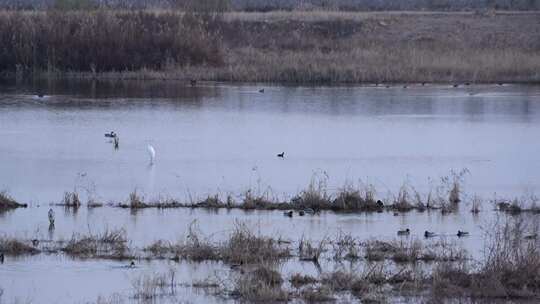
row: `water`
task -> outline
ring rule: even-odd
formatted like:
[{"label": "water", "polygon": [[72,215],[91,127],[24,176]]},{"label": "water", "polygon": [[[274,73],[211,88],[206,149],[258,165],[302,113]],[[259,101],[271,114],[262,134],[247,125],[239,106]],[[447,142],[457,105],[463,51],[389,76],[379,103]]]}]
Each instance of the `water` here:
[{"label": "water", "polygon": [[[249,188],[268,190],[279,196],[293,194],[305,188],[314,174],[327,174],[331,190],[359,179],[374,184],[380,192],[396,191],[406,179],[420,190],[427,190],[430,178],[437,179],[453,170],[470,169],[466,184],[468,192],[489,196],[496,192],[502,195],[514,195],[536,190],[540,184],[540,144],[533,139],[540,133],[540,88],[527,86],[475,86],[454,89],[442,86],[401,89],[354,87],[323,88],[295,87],[266,87],[264,94],[258,93],[259,86],[237,86],[213,85],[191,88],[167,83],[161,92],[149,84],[137,90],[129,86],[124,97],[96,83],[95,94],[69,84],[41,98],[28,93],[37,89],[23,90],[6,89],[0,96],[0,185],[20,201],[35,204],[58,202],[66,190],[78,189],[84,194],[87,190],[104,202],[124,200],[135,187],[148,198],[168,196],[183,199],[217,193],[239,194]],[[103,135],[113,129],[120,137],[120,149],[116,151]],[[156,164],[149,167],[148,143],[156,148]],[[276,154],[285,151],[285,159],[276,158]]]},{"label": "water", "polygon": [[[206,84],[191,87],[172,82],[59,82],[0,85],[0,186],[21,202],[30,203],[30,208],[0,213],[0,235],[49,240],[69,239],[73,234],[99,233],[107,229],[124,229],[133,247],[141,248],[158,239],[176,241],[184,238],[194,219],[202,233],[216,241],[224,240],[239,220],[258,233],[297,241],[302,237],[317,240],[346,232],[359,239],[395,239],[397,229],[411,228],[413,238],[421,238],[424,230],[434,231],[469,251],[475,259],[481,259],[485,229],[501,216],[486,201],[479,216],[470,215],[468,204],[472,195],[513,197],[537,191],[540,184],[540,144],[536,139],[540,131],[540,87],[519,85],[451,87],[447,86],[377,87],[287,87],[277,86]],[[464,183],[465,199],[458,213],[444,216],[437,212],[412,212],[395,216],[391,213],[359,214],[335,214],[327,211],[317,216],[286,218],[281,212],[228,210],[215,211],[182,209],[130,211],[111,207],[88,209],[84,207],[75,212],[54,206],[56,214],[56,230],[48,231],[47,211],[50,203],[59,203],[65,191],[77,190],[85,200],[90,197],[104,203],[125,201],[134,188],[148,199],[171,197],[187,201],[215,194],[231,195],[238,200],[246,189],[286,199],[304,189],[313,178],[326,180],[330,193],[347,183],[372,183],[380,196],[395,195],[405,181],[424,194],[452,170],[457,171],[468,168]],[[0,266],[0,285],[8,302],[63,303],[95,301],[98,295],[130,294],[132,281],[138,275],[173,267],[183,274],[178,277],[188,283],[217,271],[228,272],[227,267],[217,263],[182,263],[171,266],[169,262],[157,261],[141,263],[136,269],[126,269],[123,262],[68,259],[61,255],[40,255],[10,260]],[[183,287],[180,293],[195,303],[218,301],[213,297]],[[120,148],[116,151],[103,134],[113,130],[120,135]],[[314,273],[313,269],[301,263],[287,263],[284,273],[300,270]],[[149,166],[148,143],[157,149],[155,165]],[[472,232],[470,237],[457,239],[457,229]],[[285,151],[284,160],[275,156]]]}]

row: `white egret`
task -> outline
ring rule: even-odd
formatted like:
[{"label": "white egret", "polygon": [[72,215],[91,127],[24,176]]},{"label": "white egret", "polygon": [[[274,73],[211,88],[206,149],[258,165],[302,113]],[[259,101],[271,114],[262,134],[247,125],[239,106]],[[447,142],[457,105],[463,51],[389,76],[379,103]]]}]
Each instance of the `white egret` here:
[{"label": "white egret", "polygon": [[148,145],[147,148],[150,158],[150,164],[153,165],[155,157],[156,152],[155,151],[154,147],[152,145]]}]

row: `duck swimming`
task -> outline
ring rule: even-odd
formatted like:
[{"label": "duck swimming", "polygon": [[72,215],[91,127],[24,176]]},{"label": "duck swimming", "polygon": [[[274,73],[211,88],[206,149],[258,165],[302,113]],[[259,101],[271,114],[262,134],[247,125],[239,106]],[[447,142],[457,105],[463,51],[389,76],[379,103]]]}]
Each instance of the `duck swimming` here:
[{"label": "duck swimming", "polygon": [[426,230],[424,233],[424,237],[426,238],[433,237],[436,235],[434,232],[431,232]]},{"label": "duck swimming", "polygon": [[293,211],[285,211],[284,214],[285,216],[290,217],[292,218],[293,216]]},{"label": "duck swimming", "polygon": [[277,157],[284,158],[284,156],[285,152],[284,152],[277,154]]},{"label": "duck swimming", "polygon": [[105,133],[105,135],[103,136],[110,138],[114,138],[118,135],[113,131],[109,132],[111,133]]},{"label": "duck swimming", "polygon": [[410,233],[410,229],[408,228],[404,230],[398,230],[397,235],[409,235]]},{"label": "duck swimming", "polygon": [[459,237],[467,236],[470,234],[467,232],[458,230],[457,235]]}]

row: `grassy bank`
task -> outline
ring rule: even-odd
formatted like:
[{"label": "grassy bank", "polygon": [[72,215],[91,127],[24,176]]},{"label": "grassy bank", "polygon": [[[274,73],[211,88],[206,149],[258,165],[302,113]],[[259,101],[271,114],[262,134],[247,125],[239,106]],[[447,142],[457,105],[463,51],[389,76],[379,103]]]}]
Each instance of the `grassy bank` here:
[{"label": "grassy bank", "polygon": [[166,79],[253,82],[312,83],[355,83],[438,82],[463,83],[540,82],[540,13],[534,12],[475,13],[385,12],[370,13],[303,11],[259,13],[231,12],[214,17],[163,11],[95,11],[91,12],[22,13],[6,12],[0,13],[0,42],[6,46],[0,56],[0,67],[5,77],[28,76],[44,77],[146,79]]}]

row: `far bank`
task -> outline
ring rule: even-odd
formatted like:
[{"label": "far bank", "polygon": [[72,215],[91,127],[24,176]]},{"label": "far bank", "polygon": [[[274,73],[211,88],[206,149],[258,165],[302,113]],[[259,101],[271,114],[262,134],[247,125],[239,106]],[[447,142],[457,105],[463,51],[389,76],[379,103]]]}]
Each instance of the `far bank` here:
[{"label": "far bank", "polygon": [[540,12],[439,13],[431,12],[305,12],[301,11],[260,13],[232,12],[217,16],[201,16],[170,11],[100,11],[77,12],[0,12],[0,41],[4,48],[0,55],[0,68],[4,78],[28,78],[167,79],[210,81],[298,83],[325,84],[342,83],[540,83]]}]

